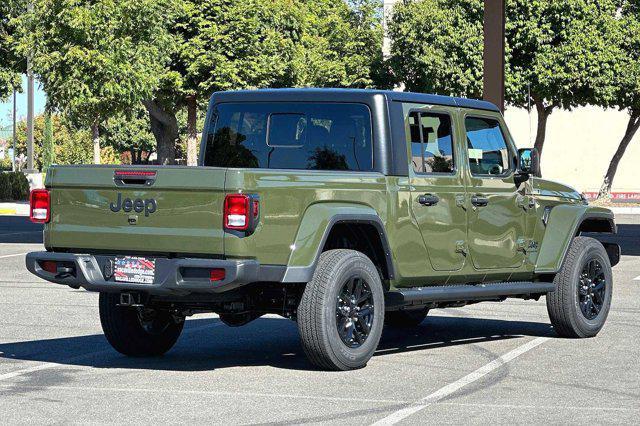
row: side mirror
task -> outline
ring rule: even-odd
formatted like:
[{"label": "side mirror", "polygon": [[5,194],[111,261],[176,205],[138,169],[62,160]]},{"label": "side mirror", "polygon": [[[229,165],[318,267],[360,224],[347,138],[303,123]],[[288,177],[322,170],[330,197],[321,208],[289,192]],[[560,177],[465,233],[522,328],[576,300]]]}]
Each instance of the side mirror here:
[{"label": "side mirror", "polygon": [[530,176],[537,176],[537,173],[539,165],[539,157],[537,149],[533,148],[524,148],[518,150],[518,162],[516,172],[516,183],[519,184],[528,180]]}]

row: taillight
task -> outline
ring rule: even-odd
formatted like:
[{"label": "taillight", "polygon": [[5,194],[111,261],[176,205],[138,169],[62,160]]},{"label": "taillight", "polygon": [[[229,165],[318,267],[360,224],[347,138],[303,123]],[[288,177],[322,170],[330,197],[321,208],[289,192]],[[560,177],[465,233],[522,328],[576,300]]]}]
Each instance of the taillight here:
[{"label": "taillight", "polygon": [[259,216],[259,200],[256,195],[238,194],[230,194],[225,197],[224,208],[224,225],[225,229],[245,231],[252,231],[256,226]]},{"label": "taillight", "polygon": [[53,261],[42,261],[41,263],[40,261],[41,268],[47,272],[54,274],[58,273],[57,272],[57,262]]},{"label": "taillight", "polygon": [[215,268],[210,270],[210,280],[211,282],[222,281],[225,279],[226,273],[225,269],[221,268]]},{"label": "taillight", "polygon": [[31,191],[30,200],[30,221],[37,223],[48,223],[50,219],[50,194],[48,190],[44,189],[36,189]]}]

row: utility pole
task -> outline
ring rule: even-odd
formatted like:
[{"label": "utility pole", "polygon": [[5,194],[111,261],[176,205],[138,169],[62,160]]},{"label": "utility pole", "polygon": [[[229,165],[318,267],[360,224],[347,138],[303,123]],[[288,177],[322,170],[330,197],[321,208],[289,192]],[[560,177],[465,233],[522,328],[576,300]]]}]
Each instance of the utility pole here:
[{"label": "utility pole", "polygon": [[16,167],[16,154],[17,132],[17,121],[16,117],[17,113],[17,90],[18,89],[14,88],[13,93],[13,111],[12,119],[13,123],[12,132],[12,171],[15,172],[17,168]]},{"label": "utility pole", "polygon": [[[31,54],[29,54],[27,58],[27,77],[28,81],[27,86],[27,168],[26,172],[34,172],[34,152],[33,148],[34,138],[34,79],[33,75]],[[30,13],[33,11],[33,5],[32,1],[29,1],[27,7],[27,12]]]},{"label": "utility pole", "polygon": [[504,113],[504,99],[505,85],[504,81],[505,55],[505,0],[484,0],[484,53],[483,98],[497,105],[500,110]]}]

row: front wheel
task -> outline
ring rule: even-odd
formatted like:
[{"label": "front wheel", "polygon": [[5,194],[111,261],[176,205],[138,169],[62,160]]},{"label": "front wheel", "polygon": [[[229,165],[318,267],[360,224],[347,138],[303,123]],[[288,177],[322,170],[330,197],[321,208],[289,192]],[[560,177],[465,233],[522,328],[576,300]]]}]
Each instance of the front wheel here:
[{"label": "front wheel", "polygon": [[613,281],[611,266],[606,251],[600,242],[592,238],[584,237],[576,237],[572,241],[561,269],[555,277],[556,290],[552,293],[548,294],[546,298],[548,312],[552,323],[558,335],[565,337],[582,338],[595,336],[603,327],[609,312],[612,297]]},{"label": "front wheel", "polygon": [[180,335],[184,324],[183,318],[176,319],[169,312],[118,306],[121,296],[117,293],[100,293],[99,300],[99,309],[102,328],[107,339],[114,349],[125,355],[138,357],[151,356],[158,356],[163,354],[173,347]]},{"label": "front wheel", "polygon": [[320,368],[331,370],[350,370],[364,367],[378,346],[384,322],[384,292],[378,271],[369,258],[362,253],[351,250],[339,249],[325,252],[321,255],[312,280],[307,284],[298,308],[298,325],[304,350],[310,361]]}]

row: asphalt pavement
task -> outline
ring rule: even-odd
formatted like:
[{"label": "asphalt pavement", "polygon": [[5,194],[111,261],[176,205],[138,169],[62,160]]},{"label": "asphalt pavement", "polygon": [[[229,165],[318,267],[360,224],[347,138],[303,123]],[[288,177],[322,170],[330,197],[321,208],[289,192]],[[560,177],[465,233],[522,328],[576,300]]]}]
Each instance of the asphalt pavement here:
[{"label": "asphalt pavement", "polygon": [[225,327],[214,315],[196,316],[186,322],[185,331],[174,349],[159,359],[127,358],[112,350],[103,336],[99,322],[96,294],[48,283],[29,274],[24,267],[24,253],[42,248],[40,228],[22,217],[0,216],[0,422],[4,424],[27,423],[144,423],[283,424],[319,423],[340,424],[404,423],[409,424],[519,424],[524,423],[569,424],[636,423],[640,413],[640,216],[618,216],[620,234],[614,238],[623,246],[622,260],[614,269],[614,299],[606,326],[596,338],[577,340],[558,338],[549,324],[545,302],[510,300],[500,303],[483,303],[462,308],[432,311],[419,327],[401,331],[385,330],[379,349],[366,368],[350,372],[324,372],[315,370],[303,356],[295,323],[275,316],[263,317],[242,328]]}]

